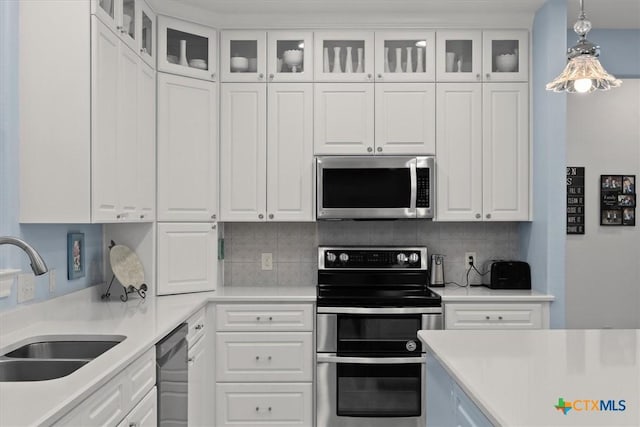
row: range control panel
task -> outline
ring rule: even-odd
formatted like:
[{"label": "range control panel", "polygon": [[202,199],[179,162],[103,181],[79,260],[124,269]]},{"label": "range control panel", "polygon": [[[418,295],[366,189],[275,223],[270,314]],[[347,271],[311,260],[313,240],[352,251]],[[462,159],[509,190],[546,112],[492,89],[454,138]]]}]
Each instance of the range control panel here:
[{"label": "range control panel", "polygon": [[427,249],[424,247],[412,247],[408,248],[402,247],[368,248],[346,247],[319,247],[319,269],[427,269]]}]

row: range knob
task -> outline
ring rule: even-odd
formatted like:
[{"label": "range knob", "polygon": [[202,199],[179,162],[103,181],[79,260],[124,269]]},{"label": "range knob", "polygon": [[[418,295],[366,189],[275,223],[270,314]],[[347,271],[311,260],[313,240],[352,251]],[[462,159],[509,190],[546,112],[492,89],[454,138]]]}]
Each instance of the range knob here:
[{"label": "range knob", "polygon": [[335,254],[331,252],[328,252],[326,256],[328,261],[332,263],[336,261],[336,257],[337,258]]},{"label": "range knob", "polygon": [[344,263],[346,263],[349,259],[349,258],[348,254],[344,253],[341,253],[339,256],[339,260]]},{"label": "range knob", "polygon": [[409,262],[412,264],[414,264],[419,261],[419,257],[418,253],[411,253],[409,257]]},{"label": "range knob", "polygon": [[407,260],[408,259],[406,255],[407,254],[401,253],[400,252],[397,256],[397,260],[399,264],[404,264]]}]

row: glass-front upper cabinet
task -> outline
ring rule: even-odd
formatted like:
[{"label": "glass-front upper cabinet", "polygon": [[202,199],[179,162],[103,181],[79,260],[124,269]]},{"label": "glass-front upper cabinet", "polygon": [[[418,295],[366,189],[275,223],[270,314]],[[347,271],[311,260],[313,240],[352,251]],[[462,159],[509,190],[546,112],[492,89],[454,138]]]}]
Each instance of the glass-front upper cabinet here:
[{"label": "glass-front upper cabinet", "polygon": [[169,73],[213,81],[217,79],[216,68],[216,29],[185,21],[164,16],[158,16],[158,70]]},{"label": "glass-front upper cabinet", "polygon": [[241,31],[232,30],[221,32],[221,77],[223,82],[266,82],[267,69],[266,62],[266,32],[262,31]]},{"label": "glass-front upper cabinet", "polygon": [[136,23],[137,33],[136,38],[138,41],[139,48],[138,50],[141,57],[146,63],[155,69],[155,54],[154,50],[156,46],[155,38],[156,36],[155,19],[155,15],[145,2],[140,2],[137,11],[138,15],[136,19]]},{"label": "glass-front upper cabinet", "polygon": [[412,32],[402,31],[384,31],[375,33],[375,81],[400,82],[433,82],[435,78],[435,32],[431,31]]},{"label": "glass-front upper cabinet", "polygon": [[436,81],[445,81],[464,82],[462,81],[475,82],[482,81],[482,31],[438,31],[436,35]]},{"label": "glass-front upper cabinet", "polygon": [[528,61],[529,53],[528,32],[525,30],[515,30],[513,31],[487,31],[483,32],[483,79],[486,81],[527,81],[528,77]]},{"label": "glass-front upper cabinet", "polygon": [[143,1],[141,0],[93,0],[92,5],[92,13],[95,15],[133,49],[137,51],[136,40],[136,9],[140,6],[137,4]]},{"label": "glass-front upper cabinet", "polygon": [[373,82],[374,78],[374,32],[327,31],[314,33],[315,81],[326,82]]},{"label": "glass-front upper cabinet", "polygon": [[313,57],[312,53],[313,45],[313,32],[285,31],[270,31],[267,35],[268,42],[267,59],[268,80],[275,82],[308,82],[313,81]]}]

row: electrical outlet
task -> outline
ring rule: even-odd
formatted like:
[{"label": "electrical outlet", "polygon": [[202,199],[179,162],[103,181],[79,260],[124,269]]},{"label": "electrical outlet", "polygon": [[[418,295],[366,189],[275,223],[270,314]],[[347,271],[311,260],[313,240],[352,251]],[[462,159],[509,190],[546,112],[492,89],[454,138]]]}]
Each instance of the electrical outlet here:
[{"label": "electrical outlet", "polygon": [[54,293],[56,289],[56,270],[54,269],[50,269],[48,273],[49,277],[49,289],[50,293]]},{"label": "electrical outlet", "polygon": [[471,265],[478,267],[476,264],[476,253],[474,252],[466,252],[464,258],[464,265],[465,271],[471,268]]},{"label": "electrical outlet", "polygon": [[273,262],[272,253],[262,253],[261,257],[262,263],[262,270],[273,270]]},{"label": "electrical outlet", "polygon": [[22,303],[30,300],[35,297],[35,277],[33,273],[24,273],[18,275],[17,288],[17,302]]}]

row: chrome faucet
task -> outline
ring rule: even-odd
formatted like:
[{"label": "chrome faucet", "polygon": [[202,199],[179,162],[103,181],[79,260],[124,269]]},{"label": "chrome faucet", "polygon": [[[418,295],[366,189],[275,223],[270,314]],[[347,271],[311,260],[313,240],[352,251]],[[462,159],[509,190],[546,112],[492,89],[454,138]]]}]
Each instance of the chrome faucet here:
[{"label": "chrome faucet", "polygon": [[7,236],[0,236],[0,245],[9,244],[14,245],[20,248],[27,254],[29,258],[31,263],[31,267],[35,275],[38,276],[46,273],[48,269],[44,260],[34,248],[24,241],[15,237]]}]

